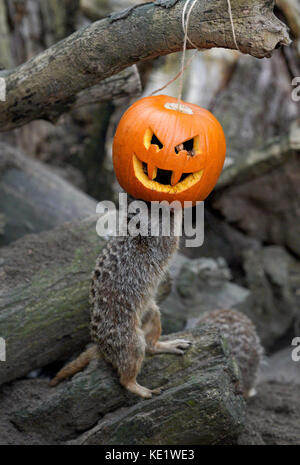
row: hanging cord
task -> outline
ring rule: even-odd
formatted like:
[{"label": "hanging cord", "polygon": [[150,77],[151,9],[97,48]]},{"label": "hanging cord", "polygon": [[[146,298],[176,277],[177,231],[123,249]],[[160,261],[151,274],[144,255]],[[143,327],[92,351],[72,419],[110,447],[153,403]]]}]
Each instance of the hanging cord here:
[{"label": "hanging cord", "polygon": [[[184,39],[182,56],[181,63],[181,69],[179,74],[180,78],[179,84],[178,101],[178,111],[180,111],[180,106],[182,98],[183,86],[184,69],[185,59],[186,54],[187,40],[197,49],[197,48],[190,40],[188,36],[188,29],[191,12],[198,0],[193,0],[193,2],[188,11],[186,16],[186,11],[188,6],[191,1],[192,0],[187,0],[183,9],[182,16],[182,26],[184,34]],[[193,58],[195,54],[198,50],[196,50],[196,51],[192,56],[191,58]]]},{"label": "hanging cord", "polygon": [[[180,111],[180,105],[182,100],[184,72],[190,65],[197,52],[201,50],[191,41],[188,35],[188,30],[190,18],[193,9],[198,0],[187,0],[184,6],[182,13],[182,27],[184,35],[183,47],[181,61],[180,71],[169,81],[165,85],[158,89],[152,92],[150,95],[151,96],[163,90],[179,78],[180,78],[179,85],[178,97],[177,102],[177,110]],[[230,0],[227,0],[228,11],[230,20],[233,38],[236,49],[241,52],[241,51],[237,43],[234,25],[232,14],[231,4]],[[187,46],[187,41],[196,49],[190,58],[189,58],[185,64],[185,61]],[[187,10],[191,2],[192,3],[188,11]]]},{"label": "hanging cord", "polygon": [[236,49],[241,52],[241,51],[237,43],[235,31],[233,20],[232,13],[231,5],[231,1],[229,0],[227,0],[228,10],[229,15],[231,24],[233,38]]},{"label": "hanging cord", "polygon": [[[187,0],[184,6],[182,13],[182,27],[184,34],[184,40],[182,56],[181,63],[180,71],[169,81],[165,85],[158,89],[152,92],[150,95],[151,96],[163,90],[175,81],[181,76],[180,84],[180,88],[179,95],[182,94],[183,80],[183,74],[185,70],[189,67],[192,61],[198,50],[197,46],[192,42],[188,36],[188,28],[189,18],[193,7],[198,0],[194,0],[192,5],[188,13],[187,19],[186,17],[186,11],[188,6],[192,0]],[[187,39],[191,44],[196,49],[192,55],[185,64],[186,47]],[[180,104],[180,99],[179,102]]]}]

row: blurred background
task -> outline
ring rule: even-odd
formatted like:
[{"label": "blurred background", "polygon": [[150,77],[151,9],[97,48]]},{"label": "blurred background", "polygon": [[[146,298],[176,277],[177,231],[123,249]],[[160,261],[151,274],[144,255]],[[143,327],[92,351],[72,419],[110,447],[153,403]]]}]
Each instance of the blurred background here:
[{"label": "blurred background", "polygon": [[[205,202],[205,244],[197,249],[182,248],[172,267],[161,304],[164,331],[168,333],[192,327],[203,312],[217,308],[235,308],[247,314],[255,323],[269,359],[261,375],[260,383],[281,382],[279,392],[283,392],[285,384],[300,384],[300,364],[291,360],[291,340],[300,334],[300,102],[292,98],[292,79],[300,75],[300,0],[278,0],[274,13],[290,26],[293,42],[291,46],[276,50],[270,59],[256,59],[236,51],[217,49],[198,52],[184,75],[183,100],[203,106],[213,112],[223,126],[227,141],[227,153],[224,171],[214,191]],[[0,133],[2,152],[0,156],[0,245],[9,247],[27,234],[49,230],[65,222],[94,214],[97,200],[116,200],[119,189],[112,167],[111,148],[115,128],[125,109],[138,98],[148,95],[174,77],[179,70],[181,54],[177,53],[140,64],[127,70],[123,85],[119,86],[115,95],[108,89],[101,102],[79,105],[60,117],[56,124],[40,120],[11,131]],[[126,0],[0,0],[0,69],[15,67],[82,27],[111,13],[136,3]],[[177,97],[178,80],[162,92]],[[39,173],[39,183],[33,180],[33,173]]]}]

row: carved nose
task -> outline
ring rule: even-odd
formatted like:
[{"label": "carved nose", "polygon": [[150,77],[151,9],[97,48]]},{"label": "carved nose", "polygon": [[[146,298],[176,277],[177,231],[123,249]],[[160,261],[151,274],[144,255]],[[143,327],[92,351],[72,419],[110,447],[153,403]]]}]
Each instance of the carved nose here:
[{"label": "carved nose", "polygon": [[189,155],[187,151],[185,150],[181,150],[178,152],[175,151],[176,155],[179,156],[184,156],[189,157]]},{"label": "carved nose", "polygon": [[157,145],[155,144],[151,144],[148,150],[148,152],[152,153],[156,153],[160,151],[161,150],[163,149],[161,148]]}]

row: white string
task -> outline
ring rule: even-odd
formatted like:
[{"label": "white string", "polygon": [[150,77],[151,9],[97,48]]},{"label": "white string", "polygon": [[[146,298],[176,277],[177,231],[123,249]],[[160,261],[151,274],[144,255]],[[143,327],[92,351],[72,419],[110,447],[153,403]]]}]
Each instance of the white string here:
[{"label": "white string", "polygon": [[[190,18],[193,9],[198,0],[186,0],[182,13],[182,27],[184,35],[183,48],[182,54],[180,71],[169,81],[162,87],[154,91],[150,94],[151,96],[163,90],[180,77],[179,85],[177,109],[180,111],[180,104],[182,99],[184,71],[189,67],[193,59],[196,54],[200,49],[192,42],[188,35],[188,30]],[[230,0],[227,0],[228,11],[231,25],[233,38],[236,49],[241,52],[241,51],[237,43],[234,25]],[[187,41],[196,49],[195,51],[185,64],[185,61],[187,47]],[[191,2],[192,3],[188,11],[187,10]]]},{"label": "white string", "polygon": [[198,51],[197,49],[187,61],[183,69],[179,69],[181,70],[169,81],[163,86],[161,88],[157,89],[150,94],[150,96],[151,96],[163,90],[171,84],[178,79],[178,78],[190,65],[192,61],[192,60],[196,54],[197,50]]},{"label": "white string", "polygon": [[241,52],[241,51],[237,43],[235,32],[235,30],[233,20],[231,7],[231,3],[230,0],[227,0],[228,10],[229,15],[231,24],[233,38],[236,49]]},{"label": "white string", "polygon": [[[195,0],[188,14],[188,18],[184,18],[186,17],[186,11],[189,4],[191,0],[187,0],[184,6],[182,14],[182,27],[184,34],[185,34],[188,29],[188,27],[189,15],[190,15],[195,3],[198,1],[196,0]],[[198,49],[198,48],[190,39],[188,35],[187,34],[187,39],[194,48]]]},{"label": "white string", "polygon": [[193,0],[193,2],[189,9],[185,19],[185,16],[187,8],[187,7],[192,0],[187,0],[183,9],[182,16],[182,26],[184,34],[183,53],[182,51],[181,68],[179,85],[178,100],[178,111],[180,111],[180,105],[182,98],[183,86],[183,82],[184,72],[183,72],[185,60],[187,43],[188,38],[188,29],[191,12],[198,0]]},{"label": "white string", "polygon": [[[182,13],[182,27],[184,34],[184,39],[182,56],[181,63],[180,71],[169,81],[162,87],[154,91],[150,94],[151,96],[163,90],[180,77],[178,100],[178,109],[180,109],[180,103],[182,94],[183,84],[183,74],[185,70],[189,67],[192,61],[198,50],[197,46],[192,42],[188,36],[188,28],[191,11],[198,0],[193,0],[193,3],[189,11],[188,10],[187,18],[185,18],[186,12],[188,6],[192,0],[187,0],[184,6]],[[191,44],[196,49],[185,65],[185,60],[187,39]]]}]

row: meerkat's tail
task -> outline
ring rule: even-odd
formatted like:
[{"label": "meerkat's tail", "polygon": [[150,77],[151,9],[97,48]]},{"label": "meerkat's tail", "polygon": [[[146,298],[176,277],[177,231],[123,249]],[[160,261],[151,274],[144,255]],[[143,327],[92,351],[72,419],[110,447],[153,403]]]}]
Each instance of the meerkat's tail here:
[{"label": "meerkat's tail", "polygon": [[69,377],[82,370],[88,365],[91,360],[100,358],[100,354],[98,353],[97,346],[93,345],[85,351],[79,355],[76,359],[72,361],[62,368],[50,382],[49,386],[53,387],[60,383],[63,380]]}]

